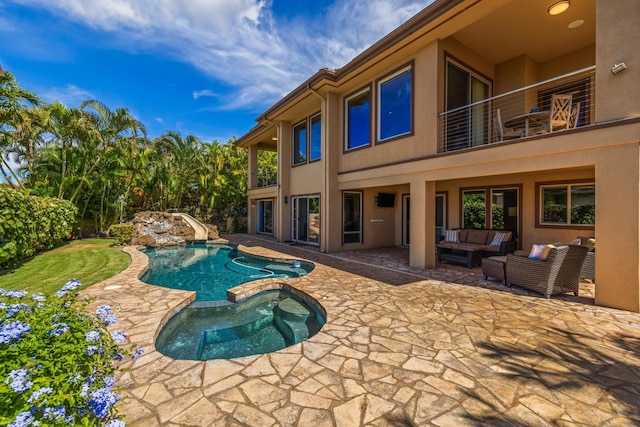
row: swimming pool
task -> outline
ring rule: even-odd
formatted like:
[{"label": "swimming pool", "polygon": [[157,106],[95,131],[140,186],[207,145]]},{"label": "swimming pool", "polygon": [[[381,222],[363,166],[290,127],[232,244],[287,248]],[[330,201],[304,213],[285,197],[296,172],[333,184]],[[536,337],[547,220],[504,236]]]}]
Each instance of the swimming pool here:
[{"label": "swimming pool", "polygon": [[146,248],[145,252],[149,258],[149,264],[147,272],[140,278],[143,282],[159,286],[196,292],[196,301],[218,301],[227,299],[226,291],[243,283],[264,278],[289,278],[302,276],[313,270],[314,264],[305,261],[293,260],[289,262],[272,260],[241,254],[237,251],[237,246],[228,244],[193,244],[163,248]]},{"label": "swimming pool", "polygon": [[168,320],[156,337],[156,347],[160,353],[175,359],[198,360],[238,357],[272,352],[305,340],[319,331],[326,321],[323,308],[308,295],[285,284],[279,283],[284,289],[261,292],[238,303],[227,301],[227,290],[246,282],[268,278],[293,278],[305,275],[315,267],[312,263],[299,260],[276,260],[241,254],[235,245],[221,244],[210,245],[198,244],[158,249],[148,247],[145,251],[149,259],[148,271],[140,279],[149,284],[196,292],[196,300]]}]

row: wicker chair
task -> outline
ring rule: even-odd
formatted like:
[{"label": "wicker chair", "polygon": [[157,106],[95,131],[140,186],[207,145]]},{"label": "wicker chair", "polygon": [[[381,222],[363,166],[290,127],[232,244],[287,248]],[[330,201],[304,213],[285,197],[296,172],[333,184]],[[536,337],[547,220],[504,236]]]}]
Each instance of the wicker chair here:
[{"label": "wicker chair", "polygon": [[560,294],[571,292],[578,296],[579,282],[581,270],[588,251],[588,247],[574,245],[556,247],[551,250],[546,260],[538,260],[511,254],[507,255],[506,272],[506,281],[509,286],[514,285],[541,293],[547,298],[554,294]]},{"label": "wicker chair", "polygon": [[581,270],[580,277],[594,281],[595,281],[595,252],[588,252]]}]

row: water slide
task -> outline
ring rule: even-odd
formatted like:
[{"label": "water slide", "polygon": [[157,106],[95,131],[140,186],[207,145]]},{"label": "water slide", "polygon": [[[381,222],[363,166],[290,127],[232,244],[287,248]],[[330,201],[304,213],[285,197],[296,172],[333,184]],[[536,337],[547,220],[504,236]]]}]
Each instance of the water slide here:
[{"label": "water slide", "polygon": [[200,222],[193,217],[185,213],[173,213],[173,217],[179,216],[189,224],[195,231],[195,235],[194,240],[201,240],[205,241],[208,240],[208,229]]}]

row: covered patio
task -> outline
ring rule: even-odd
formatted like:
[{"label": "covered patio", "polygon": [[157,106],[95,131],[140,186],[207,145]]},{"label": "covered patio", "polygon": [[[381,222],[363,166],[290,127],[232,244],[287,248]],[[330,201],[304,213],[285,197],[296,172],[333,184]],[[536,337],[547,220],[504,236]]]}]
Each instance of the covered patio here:
[{"label": "covered patio", "polygon": [[273,353],[225,360],[199,361],[177,361],[156,352],[153,342],[160,323],[188,299],[188,293],[147,285],[136,279],[147,263],[143,254],[130,247],[133,263],[126,271],[85,291],[97,304],[111,304],[119,319],[117,326],[129,334],[129,341],[145,349],[145,355],[129,364],[116,383],[123,388],[122,412],[131,426],[210,426],[217,425],[272,426],[314,425],[318,426],[479,425],[633,425],[640,422],[640,356],[638,349],[640,314],[591,305],[588,296],[552,298],[526,295],[482,280],[481,272],[447,265],[431,270],[418,270],[407,266],[405,250],[395,248],[326,255],[311,247],[275,243],[259,236],[238,234],[229,238],[254,254],[306,259],[317,265],[309,275],[295,279],[280,279],[308,293],[325,307],[328,321],[318,334],[301,343]]}]

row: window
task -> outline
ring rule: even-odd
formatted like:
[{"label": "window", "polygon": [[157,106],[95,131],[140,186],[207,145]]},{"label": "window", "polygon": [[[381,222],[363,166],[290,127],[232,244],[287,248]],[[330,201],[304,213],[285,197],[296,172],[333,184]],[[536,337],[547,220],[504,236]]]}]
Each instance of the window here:
[{"label": "window", "polygon": [[343,192],[343,244],[358,243],[362,243],[362,202],[361,204],[362,194],[358,192]]},{"label": "window", "polygon": [[564,225],[595,226],[595,184],[589,183],[584,184],[569,184],[547,185],[540,185],[541,209],[540,216],[542,225]]},{"label": "window", "polygon": [[293,127],[293,164],[296,165],[306,163],[307,159],[307,132],[306,121]]},{"label": "window", "polygon": [[319,114],[312,117],[310,121],[310,161],[315,161],[321,159],[321,115]]},{"label": "window", "polygon": [[259,200],[257,203],[257,233],[273,234],[273,199],[267,200]]},{"label": "window", "polygon": [[371,138],[371,90],[367,88],[346,99],[345,113],[346,117],[345,121],[346,125],[345,150],[349,150],[369,145]]},{"label": "window", "polygon": [[378,140],[381,141],[412,133],[412,70],[410,65],[380,81],[378,85]]},{"label": "window", "polygon": [[307,163],[307,161],[315,161],[321,159],[321,115],[317,114],[309,119],[297,124],[293,128],[293,166]]}]

